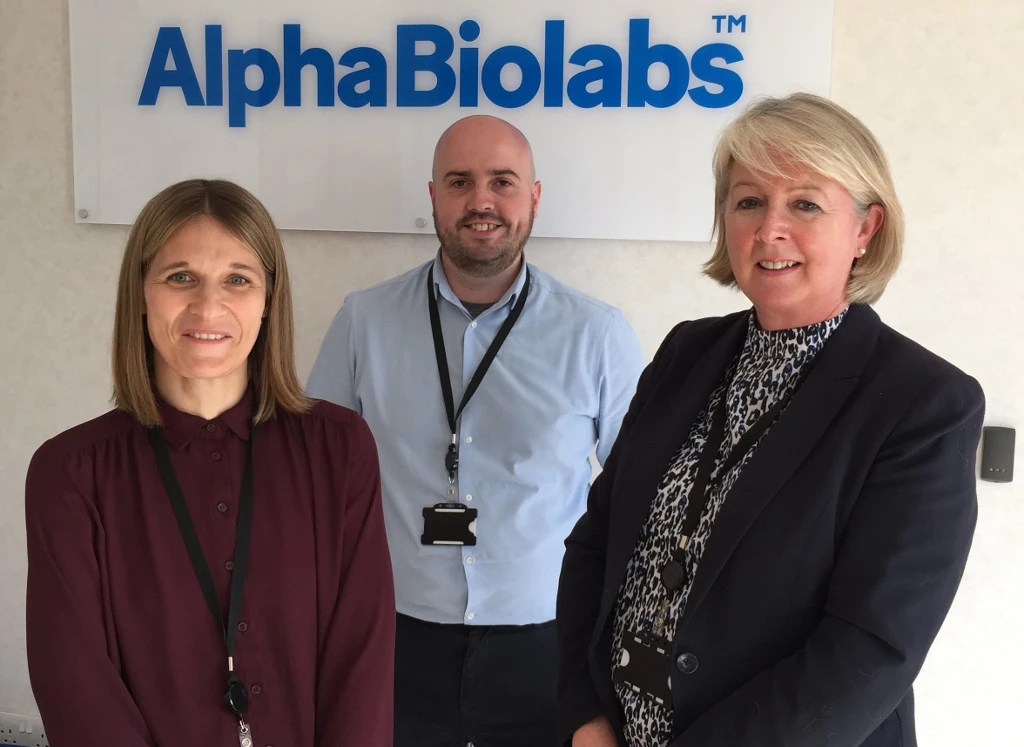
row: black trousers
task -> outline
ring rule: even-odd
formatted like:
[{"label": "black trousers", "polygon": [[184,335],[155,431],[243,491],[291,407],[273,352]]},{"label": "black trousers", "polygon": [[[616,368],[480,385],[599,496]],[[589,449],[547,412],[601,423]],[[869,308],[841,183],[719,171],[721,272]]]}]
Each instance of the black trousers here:
[{"label": "black trousers", "polygon": [[537,747],[558,747],[555,713],[556,703],[557,652],[555,622],[524,626],[476,626],[435,624],[398,614],[396,641],[395,747]]}]

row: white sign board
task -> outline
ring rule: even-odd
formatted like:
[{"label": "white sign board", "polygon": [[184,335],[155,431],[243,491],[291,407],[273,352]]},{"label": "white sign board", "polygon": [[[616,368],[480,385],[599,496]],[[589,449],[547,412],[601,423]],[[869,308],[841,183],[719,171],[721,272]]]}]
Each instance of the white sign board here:
[{"label": "white sign board", "polygon": [[833,0],[563,0],[452,0],[439,4],[394,0],[361,3],[324,0],[69,0],[76,212],[79,221],[128,224],[152,195],[173,182],[194,176],[230,178],[255,192],[283,229],[432,233],[428,186],[434,142],[449,124],[471,113],[495,114],[517,125],[532,142],[543,193],[533,235],[603,239],[708,240],[712,217],[711,151],[718,132],[753,98],[802,90],[829,95]]}]

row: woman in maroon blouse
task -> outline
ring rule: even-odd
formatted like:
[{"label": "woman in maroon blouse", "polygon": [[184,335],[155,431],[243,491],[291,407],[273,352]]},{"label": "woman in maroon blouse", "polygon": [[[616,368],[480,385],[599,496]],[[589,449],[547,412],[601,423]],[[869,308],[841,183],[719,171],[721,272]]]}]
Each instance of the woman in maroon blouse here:
[{"label": "woman in maroon blouse", "polygon": [[114,410],[50,439],[37,450],[29,469],[26,491],[28,542],[27,644],[32,688],[52,747],[227,747],[375,747],[392,745],[394,610],[392,575],[382,513],[376,448],[366,423],[350,410],[304,397],[293,366],[293,308],[281,241],[269,214],[250,193],[229,182],[192,180],[169,187],[146,204],[129,236],[120,274],[113,342]]}]

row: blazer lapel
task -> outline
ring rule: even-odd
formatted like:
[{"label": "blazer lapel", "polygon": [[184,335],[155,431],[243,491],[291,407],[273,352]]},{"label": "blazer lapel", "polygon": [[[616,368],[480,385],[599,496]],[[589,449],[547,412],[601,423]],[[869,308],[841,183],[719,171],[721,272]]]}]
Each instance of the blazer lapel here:
[{"label": "blazer lapel", "polygon": [[679,628],[688,622],[746,532],[761,512],[806,459],[855,388],[866,361],[873,350],[880,328],[879,316],[867,306],[852,305],[846,318],[834,332],[822,351],[820,357],[777,422],[761,441],[749,462],[745,465],[720,510],[697,569]]},{"label": "blazer lapel", "polygon": [[[651,504],[670,461],[688,436],[694,421],[722,377],[729,362],[742,346],[748,323],[748,314],[740,313],[722,332],[712,345],[703,351],[680,350],[668,371],[664,373],[632,428],[627,450],[623,452],[614,489],[615,501],[620,508],[612,511],[608,555],[606,561],[606,589],[620,589],[627,566],[649,514]],[[598,623],[609,613],[617,595],[607,595]],[[681,370],[692,355],[699,356],[688,372]]]}]

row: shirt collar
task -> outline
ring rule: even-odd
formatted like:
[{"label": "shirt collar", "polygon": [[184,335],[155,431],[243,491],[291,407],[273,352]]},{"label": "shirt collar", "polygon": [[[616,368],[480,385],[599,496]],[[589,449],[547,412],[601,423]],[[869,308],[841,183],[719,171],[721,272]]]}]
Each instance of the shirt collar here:
[{"label": "shirt collar", "polygon": [[[448,282],[443,268],[440,249],[433,260],[433,276],[435,297],[441,297],[460,308],[465,309],[461,301],[455,294]],[[499,301],[492,305],[491,309],[514,305],[525,284],[527,264],[525,254],[523,252],[521,266],[515,280]]]},{"label": "shirt collar", "polygon": [[802,327],[768,331],[761,329],[756,318],[756,311],[752,309],[749,318],[747,336],[744,346],[756,357],[765,360],[777,362],[788,361],[792,362],[799,361],[801,365],[819,352],[847,314],[849,306],[837,315],[824,321]]},{"label": "shirt collar", "polygon": [[199,416],[181,411],[174,407],[158,394],[156,395],[158,407],[162,421],[166,440],[171,447],[179,451],[185,448],[201,430],[211,424],[226,428],[245,441],[249,440],[252,421],[252,389],[247,387],[240,401],[217,417],[211,420],[207,420]]}]

